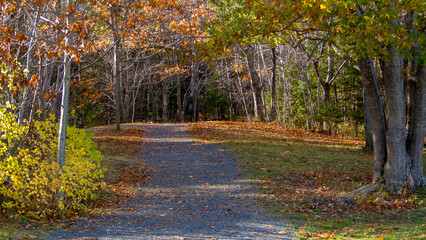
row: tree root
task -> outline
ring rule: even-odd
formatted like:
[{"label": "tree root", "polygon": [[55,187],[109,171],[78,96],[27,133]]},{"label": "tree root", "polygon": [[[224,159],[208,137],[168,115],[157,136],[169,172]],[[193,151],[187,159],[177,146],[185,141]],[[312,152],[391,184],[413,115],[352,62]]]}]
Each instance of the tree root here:
[{"label": "tree root", "polygon": [[308,202],[313,203],[318,203],[335,202],[342,203],[348,205],[356,205],[355,197],[367,194],[373,192],[382,185],[379,183],[372,183],[352,192],[333,198],[314,197],[309,199]]},{"label": "tree root", "polygon": [[372,183],[360,188],[360,189],[354,191],[344,195],[347,197],[354,197],[364,195],[373,192],[382,185],[379,183]]}]

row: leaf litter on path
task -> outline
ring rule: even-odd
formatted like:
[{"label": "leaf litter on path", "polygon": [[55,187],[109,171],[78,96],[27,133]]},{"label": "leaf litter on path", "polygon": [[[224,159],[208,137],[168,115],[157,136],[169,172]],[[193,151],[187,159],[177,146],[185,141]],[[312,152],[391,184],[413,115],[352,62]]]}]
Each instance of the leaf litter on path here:
[{"label": "leaf litter on path", "polygon": [[[144,163],[144,174],[149,177],[134,186],[138,193],[133,195],[121,209],[102,216],[93,217],[103,222],[89,222],[84,219],[75,223],[81,231],[76,230],[52,232],[51,239],[55,239],[59,237],[72,239],[80,237],[96,237],[100,239],[240,239],[248,238],[263,239],[292,239],[295,231],[290,222],[278,219],[253,205],[248,201],[256,195],[252,186],[245,181],[240,174],[242,170],[238,168],[236,158],[228,151],[215,144],[202,144],[192,141],[185,124],[137,124],[130,127],[144,129],[140,155],[135,156],[136,160]],[[88,226],[87,230],[82,226]]]}]

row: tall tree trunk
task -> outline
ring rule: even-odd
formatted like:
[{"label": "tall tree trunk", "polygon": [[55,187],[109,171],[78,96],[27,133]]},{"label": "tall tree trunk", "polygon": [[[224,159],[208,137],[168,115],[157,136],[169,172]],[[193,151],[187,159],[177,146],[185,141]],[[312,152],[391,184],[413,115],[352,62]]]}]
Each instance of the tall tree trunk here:
[{"label": "tall tree trunk", "polygon": [[116,116],[116,131],[120,130],[120,125],[122,121],[124,116],[122,117],[123,113],[122,112],[122,108],[124,107],[122,103],[122,98],[120,68],[120,49],[121,41],[119,37],[115,35],[114,39],[115,41],[115,45],[113,49],[113,80],[115,88],[115,103],[116,107],[115,112]]},{"label": "tall tree trunk", "polygon": [[[264,60],[262,47],[261,44],[258,44],[258,58],[259,84],[262,86],[264,86],[266,82],[266,80],[263,76],[261,64],[261,60],[262,58],[264,68],[266,68],[266,65]],[[262,87],[261,88],[262,107],[263,113],[264,115],[266,120],[269,121],[269,119],[266,102],[265,97],[265,89],[266,88]]]},{"label": "tall tree trunk", "polygon": [[181,79],[178,77],[176,77],[176,81],[177,97],[177,122],[183,122],[182,108],[182,104],[181,87]]},{"label": "tall tree trunk", "polygon": [[39,100],[39,108],[42,112],[41,119],[44,120],[46,119],[46,100],[45,96],[50,86],[52,77],[54,72],[53,69],[54,66],[48,66],[50,67],[46,67],[44,71],[45,73],[45,77],[42,77],[42,86],[40,95]]},{"label": "tall tree trunk", "polygon": [[[39,11],[36,11],[36,15],[33,23],[31,34],[31,36],[28,47],[26,61],[26,69],[28,70],[27,77],[30,78],[31,61],[33,57],[34,57],[32,53],[32,49],[35,44],[34,38],[37,36],[37,30],[36,32],[37,25],[40,19],[40,15]],[[18,122],[19,125],[22,125],[24,120],[28,118],[27,116],[29,111],[28,106],[28,100],[29,102],[31,96],[29,96],[31,91],[28,87],[25,87],[23,95],[23,101],[19,109]],[[34,93],[37,94],[37,92]]]},{"label": "tall tree trunk", "polygon": [[168,84],[166,80],[163,80],[162,83],[162,120],[163,122],[167,122],[168,120],[168,111],[169,99],[168,88]]},{"label": "tall tree trunk", "polygon": [[410,157],[410,162],[409,166],[413,183],[410,183],[416,188],[418,188],[426,185],[426,180],[424,175],[423,166],[423,149],[425,144],[426,124],[426,69],[425,65],[419,65],[417,68],[417,73],[413,79],[414,81],[414,89],[412,97],[412,101],[414,105],[413,112],[414,119],[411,120],[412,127],[412,132],[409,136],[407,143],[408,147],[408,153]]},{"label": "tall tree trunk", "polygon": [[[410,97],[409,120],[408,124],[409,134],[407,140],[407,148],[410,158],[410,162],[409,166],[413,182],[413,187],[418,188],[426,185],[426,181],[423,169],[423,149],[425,145],[426,123],[426,67],[424,63],[419,63],[420,53],[420,47],[419,43],[415,43],[412,49],[414,56],[409,62],[408,80],[410,88]],[[414,31],[416,30],[413,22],[415,18],[418,18],[418,14],[410,13],[407,23],[408,28]]]},{"label": "tall tree trunk", "polygon": [[[374,143],[373,138],[372,129],[371,125],[372,119],[370,115],[369,111],[367,111],[367,107],[364,107],[364,115],[365,127],[364,125],[365,133],[365,150],[369,152],[370,152],[374,150]],[[365,96],[365,89],[364,87],[363,96],[364,102],[364,106],[368,106],[369,104]]]},{"label": "tall tree trunk", "polygon": [[199,63],[193,63],[193,65],[191,77],[192,100],[194,101],[192,102],[193,108],[193,120],[194,122],[198,122],[199,120],[199,109],[200,105],[199,102],[200,98],[199,93],[200,77],[199,76]]},{"label": "tall tree trunk", "polygon": [[372,60],[367,57],[359,59],[358,64],[363,78],[363,82],[365,89],[365,95],[366,103],[365,107],[368,114],[371,118],[371,124],[373,137],[374,149],[374,160],[373,179],[373,183],[378,183],[383,175],[384,170],[384,166],[387,160],[386,142],[385,133],[386,126],[383,100],[379,89],[377,76]]},{"label": "tall tree trunk", "polygon": [[[248,122],[252,122],[252,116],[249,110],[249,107],[246,98],[245,92],[244,92],[242,84],[240,80],[239,72],[237,70],[236,72],[237,76],[236,81],[236,86],[239,94],[240,94],[243,104],[243,109],[246,115]],[[225,59],[225,65],[227,81],[230,82],[231,82],[228,69],[227,61]],[[238,59],[236,53],[235,56],[235,63],[237,63]]]},{"label": "tall tree trunk", "polygon": [[[64,72],[62,84],[62,95],[60,116],[59,123],[58,146],[58,152],[57,161],[62,171],[65,162],[65,156],[67,129],[67,123],[68,119],[67,117],[69,106],[69,98],[71,75],[71,63],[72,59],[68,51],[66,49],[64,56]],[[69,36],[65,38],[65,45],[73,46],[74,42],[73,37],[73,32],[71,28],[69,28],[70,30]],[[66,25],[71,26],[73,22],[73,13],[68,13]],[[68,0],[67,7],[73,6],[73,0]]]},{"label": "tall tree trunk", "polygon": [[271,88],[271,108],[269,121],[274,121],[277,119],[276,98],[276,59],[277,61],[276,52],[276,48],[274,47],[273,46],[271,50],[272,54],[272,69]]},{"label": "tall tree trunk", "polygon": [[288,94],[291,90],[291,81],[290,79],[287,85],[287,81],[285,69],[285,64],[283,58],[284,54],[283,53],[284,48],[281,44],[280,46],[280,63],[282,70],[283,91],[283,97],[282,122],[284,125],[288,122],[286,121],[287,117],[286,115],[287,111],[287,105],[289,104],[291,110],[291,101],[290,94]]},{"label": "tall tree trunk", "polygon": [[254,57],[254,47],[253,45],[249,45],[247,49],[246,56],[248,66],[250,75],[251,86],[253,93],[254,105],[255,119],[258,120],[263,120],[264,118],[262,108],[262,99],[261,92],[260,79],[258,74],[256,71]]},{"label": "tall tree trunk", "polygon": [[406,109],[404,92],[404,83],[402,77],[402,58],[393,47],[388,47],[388,51],[390,58],[389,60],[382,60],[381,64],[386,94],[386,107],[385,105],[387,125],[386,132],[387,161],[385,165],[383,177],[386,185],[394,189],[399,190],[407,184],[409,176],[408,168],[409,160],[409,156],[406,149],[406,141],[407,131],[405,123],[405,117]]}]

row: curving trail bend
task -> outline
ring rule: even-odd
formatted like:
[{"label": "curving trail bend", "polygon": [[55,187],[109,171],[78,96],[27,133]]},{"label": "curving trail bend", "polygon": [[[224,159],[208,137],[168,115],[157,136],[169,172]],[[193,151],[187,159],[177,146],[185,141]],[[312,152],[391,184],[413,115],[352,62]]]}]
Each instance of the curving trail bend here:
[{"label": "curving trail bend", "polygon": [[140,124],[147,132],[147,140],[143,147],[140,157],[149,169],[150,179],[145,183],[139,185],[140,195],[129,202],[129,206],[124,207],[121,210],[108,215],[87,220],[77,220],[76,228],[61,231],[51,232],[48,239],[293,239],[295,230],[288,221],[278,219],[255,206],[248,201],[254,197],[254,189],[241,178],[236,158],[228,151],[215,144],[204,144],[194,142],[186,130],[186,124]]}]

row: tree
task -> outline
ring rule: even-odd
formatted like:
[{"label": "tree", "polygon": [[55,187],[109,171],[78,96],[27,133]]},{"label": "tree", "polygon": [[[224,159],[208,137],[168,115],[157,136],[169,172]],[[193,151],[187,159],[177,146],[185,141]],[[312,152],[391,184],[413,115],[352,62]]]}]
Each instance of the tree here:
[{"label": "tree", "polygon": [[[311,37],[311,32],[321,32],[326,36],[325,41],[331,44],[340,41],[344,47],[343,51],[357,61],[364,80],[367,108],[372,119],[375,154],[374,183],[381,183],[395,190],[407,187],[419,188],[426,184],[422,166],[423,158],[422,154],[426,129],[425,47],[425,23],[424,19],[425,5],[420,1],[415,0],[399,1],[388,1],[382,0],[372,1],[324,0],[295,2],[282,0],[264,1],[236,1],[214,1],[219,10],[220,23],[239,22],[238,27],[230,27],[226,24],[216,29],[218,36],[228,36],[223,42],[246,42],[260,36],[271,39],[293,36],[300,42]],[[326,88],[334,77],[333,70],[329,69],[329,81],[323,81]],[[240,14],[225,9],[244,9]],[[379,62],[380,69],[375,68],[373,61]],[[329,67],[334,65],[330,58]],[[380,76],[384,87],[379,81]],[[251,28],[249,32],[245,28]]]},{"label": "tree", "polygon": [[[72,59],[71,48],[67,48],[64,53],[64,72],[62,86],[62,96],[60,118],[59,124],[58,145],[58,163],[61,169],[65,164],[65,153],[67,130],[68,118],[69,100],[69,96],[71,77],[71,65]],[[72,25],[74,20],[74,16],[75,6],[72,0],[68,0],[66,5],[67,11],[67,18],[65,27],[67,30],[65,38],[65,47],[74,46],[73,32]]]},{"label": "tree", "polygon": [[[418,1],[375,1],[368,5],[358,2],[348,5],[352,16],[346,24],[340,22],[341,31],[333,33],[339,37],[345,37],[351,32],[352,38],[348,39],[350,44],[347,50],[351,52],[358,60],[364,83],[366,89],[367,109],[374,120],[373,129],[375,158],[374,181],[383,183],[394,190],[398,190],[405,187],[418,188],[426,184],[422,166],[423,158],[422,154],[426,129],[426,92],[425,53],[424,48],[425,34],[424,15],[425,5]],[[378,74],[380,70],[382,78],[384,94],[379,91]],[[375,69],[372,61],[373,57],[380,62],[380,69]],[[354,31],[353,24],[357,26]]]}]

